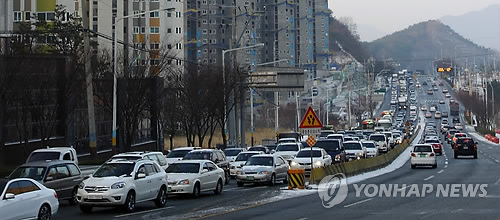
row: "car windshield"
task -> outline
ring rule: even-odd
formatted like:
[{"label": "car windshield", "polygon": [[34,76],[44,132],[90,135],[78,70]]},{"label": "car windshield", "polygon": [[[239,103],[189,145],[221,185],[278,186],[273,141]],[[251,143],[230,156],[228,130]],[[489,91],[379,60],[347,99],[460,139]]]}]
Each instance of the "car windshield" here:
[{"label": "car windshield", "polygon": [[197,173],[199,172],[200,164],[198,163],[173,163],[175,164],[170,164],[166,170],[165,169],[166,173]]},{"label": "car windshield", "polygon": [[385,136],[383,135],[372,135],[371,137],[370,135],[370,140],[377,141],[385,141]]},{"label": "car windshield", "polygon": [[58,152],[33,152],[29,158],[28,162],[40,161],[51,160],[59,160],[60,156],[60,153]]},{"label": "car windshield", "polygon": [[104,164],[100,167],[94,172],[93,177],[104,177],[117,176],[115,177],[126,176],[131,175],[132,172],[135,164],[131,163],[107,163],[105,164]]},{"label": "car windshield", "polygon": [[363,143],[363,146],[367,148],[376,148],[376,145],[374,143],[370,142],[367,142]]},{"label": "car windshield", "polygon": [[344,146],[345,150],[360,150],[362,149],[361,144],[357,143],[344,143]]},{"label": "car windshield", "polygon": [[334,133],[333,131],[322,131],[319,136],[320,137],[324,138],[331,134],[335,134]]},{"label": "car windshield", "polygon": [[328,141],[317,141],[314,147],[318,147],[326,150],[327,151],[340,151],[340,142],[337,140],[330,140]]},{"label": "car windshield", "polygon": [[248,149],[248,151],[259,151],[266,152],[266,148],[264,147],[250,147],[252,148]]},{"label": "car windshield", "polygon": [[259,155],[256,153],[241,153],[236,157],[235,161],[246,161],[251,157],[254,155]]},{"label": "car windshield", "polygon": [[245,166],[273,166],[273,158],[271,157],[250,157],[245,164]]},{"label": "car windshield", "polygon": [[278,146],[276,150],[277,152],[288,151],[298,151],[299,149],[298,145],[294,144],[289,144],[285,145],[278,145]]},{"label": "car windshield", "polygon": [[327,139],[340,140],[342,140],[342,136],[340,135],[331,135],[333,136],[328,136]]},{"label": "car windshield", "polygon": [[228,150],[224,150],[225,155],[228,156],[236,156],[243,150],[239,149],[226,149]]},{"label": "car windshield", "polygon": [[[296,156],[296,158],[310,158],[311,156],[311,150],[303,150],[299,152]],[[313,150],[312,153],[312,157],[321,157],[321,151],[317,150]]]},{"label": "car windshield", "polygon": [[12,172],[9,176],[9,179],[22,178],[30,178],[38,181],[43,180],[44,175],[46,170],[46,167],[32,167],[26,166],[28,167],[19,167]]},{"label": "car windshield", "polygon": [[192,150],[175,150],[168,153],[167,158],[183,158],[186,154],[190,152]]},{"label": "car windshield", "polygon": [[210,152],[190,152],[184,156],[183,159],[186,160],[210,160]]},{"label": "car windshield", "polygon": [[432,152],[432,150],[431,146],[415,146],[414,151],[415,152]]}]

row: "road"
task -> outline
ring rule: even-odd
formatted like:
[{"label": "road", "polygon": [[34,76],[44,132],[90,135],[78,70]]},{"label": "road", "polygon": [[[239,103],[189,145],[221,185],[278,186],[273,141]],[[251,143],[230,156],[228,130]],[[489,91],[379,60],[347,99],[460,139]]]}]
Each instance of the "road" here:
[{"label": "road", "polygon": [[[320,199],[317,194],[286,200],[265,205],[208,217],[207,219],[307,219],[324,219],[328,218],[345,219],[477,219],[500,219],[500,213],[500,185],[499,146],[487,142],[479,141],[479,155],[477,160],[461,158],[453,160],[453,152],[450,146],[445,143],[443,156],[438,156],[438,169],[411,169],[409,161],[402,167],[393,172],[360,182],[367,184],[399,184],[400,188],[404,184],[488,184],[486,198],[452,198],[436,197],[434,193],[424,197],[413,196],[409,197],[365,197],[362,192],[357,198],[353,185],[349,185],[349,192],[346,199],[340,204],[329,209],[324,208]],[[442,92],[436,92],[432,95],[426,95],[427,85],[418,90],[418,100],[422,103],[432,103],[436,100],[444,99]],[[438,108],[442,111],[449,111],[447,105],[441,104]]]}]

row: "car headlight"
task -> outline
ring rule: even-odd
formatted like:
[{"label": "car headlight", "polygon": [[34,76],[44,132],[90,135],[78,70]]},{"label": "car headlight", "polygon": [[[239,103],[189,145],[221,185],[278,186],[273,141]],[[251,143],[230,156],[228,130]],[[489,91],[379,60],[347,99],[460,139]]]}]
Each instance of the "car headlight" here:
[{"label": "car headlight", "polygon": [[320,167],[321,167],[323,163],[320,161],[316,161],[314,164],[315,166]]},{"label": "car headlight", "polygon": [[290,165],[292,166],[296,166],[299,164],[295,161],[292,161]]},{"label": "car headlight", "polygon": [[335,160],[337,161],[341,159],[341,158],[340,154],[336,154],[338,155],[335,155]]},{"label": "car headlight", "polygon": [[116,183],[115,183],[111,185],[111,189],[120,189],[125,187],[125,182],[118,182]]},{"label": "car headlight", "polygon": [[177,182],[177,185],[188,185],[189,184],[189,180],[187,179],[183,179],[185,180],[181,180]]},{"label": "car headlight", "polygon": [[362,156],[363,154],[363,152],[359,152],[358,155]]},{"label": "car headlight", "polygon": [[83,181],[81,182],[80,182],[79,186],[78,184],[79,189],[83,189],[85,185]]},{"label": "car headlight", "polygon": [[245,174],[244,171],[237,171],[237,175],[244,175]]},{"label": "car headlight", "polygon": [[257,173],[260,175],[266,175],[270,173],[267,171],[261,171]]}]

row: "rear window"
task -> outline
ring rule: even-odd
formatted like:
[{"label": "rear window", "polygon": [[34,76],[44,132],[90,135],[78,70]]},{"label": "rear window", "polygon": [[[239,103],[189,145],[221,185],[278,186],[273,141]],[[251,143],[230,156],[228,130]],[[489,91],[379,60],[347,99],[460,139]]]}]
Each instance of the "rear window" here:
[{"label": "rear window", "polygon": [[[309,150],[302,150],[304,151],[300,151],[296,156],[298,158],[311,157],[311,151]],[[312,157],[321,157],[321,151],[317,150],[313,150],[312,153]]]},{"label": "rear window", "polygon": [[132,160],[137,160],[142,159],[142,156],[114,156],[111,158],[116,159]]},{"label": "rear window", "polygon": [[415,146],[414,151],[415,152],[432,152],[432,147],[430,146]]},{"label": "rear window", "polygon": [[361,150],[362,148],[361,144],[357,143],[345,143],[344,146],[345,149],[348,150]]},{"label": "rear window", "polygon": [[385,141],[385,136],[383,135],[371,135],[369,139],[375,141]]},{"label": "rear window", "polygon": [[318,147],[323,149],[327,151],[340,151],[340,142],[337,140],[332,140],[330,141],[317,141],[314,147]]},{"label": "rear window", "polygon": [[278,151],[298,151],[299,149],[298,145],[294,144],[288,144],[286,145],[278,145],[277,149],[275,150]]},{"label": "rear window", "polygon": [[243,150],[241,149],[228,149],[224,151],[225,155],[228,156],[236,156]]},{"label": "rear window", "polygon": [[470,144],[474,144],[474,140],[470,138],[461,138],[457,140],[457,143],[463,144],[462,143]]},{"label": "rear window", "polygon": [[369,148],[375,148],[376,147],[374,143],[372,142],[364,142],[363,145],[364,147]]},{"label": "rear window", "polygon": [[434,139],[429,139],[431,140],[426,140],[425,143],[439,143],[439,141]]},{"label": "rear window", "polygon": [[168,153],[167,158],[181,158],[185,156],[185,155],[191,151],[192,150],[175,150]]},{"label": "rear window", "polygon": [[60,157],[60,153],[58,152],[33,152],[30,157],[28,161],[29,162],[37,161],[54,160],[59,160]]}]

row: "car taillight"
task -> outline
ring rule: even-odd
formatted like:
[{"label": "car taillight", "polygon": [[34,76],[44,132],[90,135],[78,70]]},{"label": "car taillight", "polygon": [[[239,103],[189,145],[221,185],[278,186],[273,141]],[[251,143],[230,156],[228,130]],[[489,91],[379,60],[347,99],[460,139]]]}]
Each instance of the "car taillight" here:
[{"label": "car taillight", "polygon": [[433,153],[431,153],[430,156],[431,157],[435,156],[435,154]]},{"label": "car taillight", "polygon": [[477,150],[477,146],[478,145],[474,144],[474,150]]},{"label": "car taillight", "polygon": [[412,158],[413,157],[416,157],[416,154],[415,153],[411,153]]},{"label": "car taillight", "polygon": [[55,199],[58,199],[57,193],[55,191],[54,194]]}]

